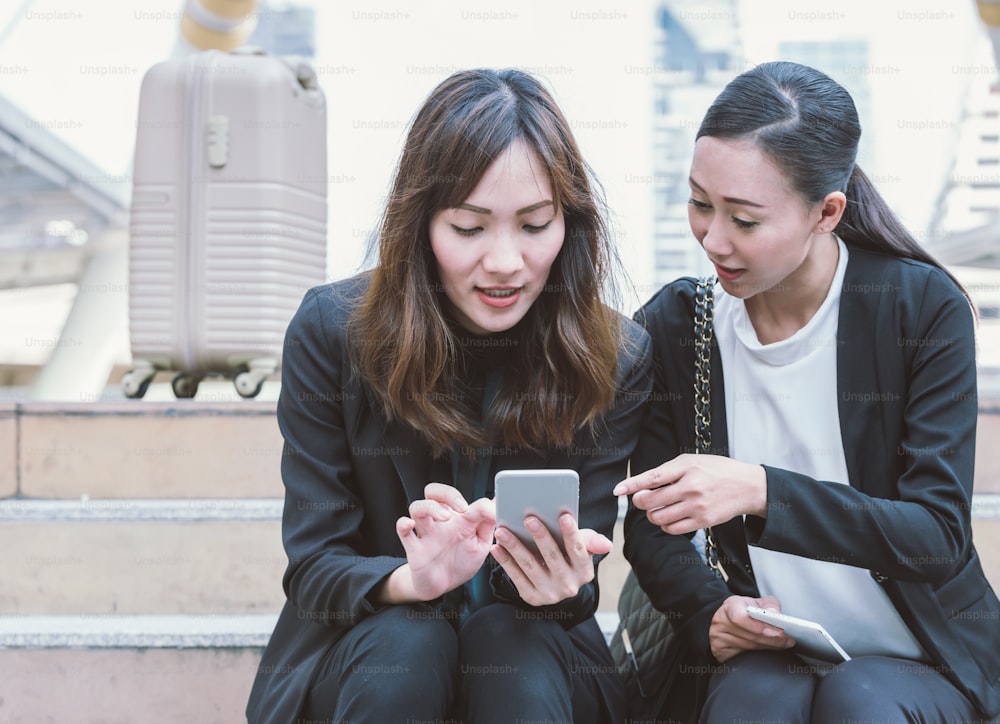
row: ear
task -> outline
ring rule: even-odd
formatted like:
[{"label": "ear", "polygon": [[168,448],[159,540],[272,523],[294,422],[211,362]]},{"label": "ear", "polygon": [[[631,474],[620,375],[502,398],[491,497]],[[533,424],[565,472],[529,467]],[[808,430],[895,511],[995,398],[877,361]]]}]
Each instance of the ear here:
[{"label": "ear", "polygon": [[820,233],[829,233],[833,231],[839,223],[846,207],[846,197],[844,193],[840,191],[829,192],[819,203],[821,211],[821,216],[815,228],[815,232]]}]

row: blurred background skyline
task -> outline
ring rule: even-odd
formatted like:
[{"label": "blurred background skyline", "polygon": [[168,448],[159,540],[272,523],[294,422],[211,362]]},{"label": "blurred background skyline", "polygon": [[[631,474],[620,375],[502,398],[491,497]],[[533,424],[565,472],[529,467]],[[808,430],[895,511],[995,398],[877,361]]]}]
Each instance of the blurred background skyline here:
[{"label": "blurred background skyline", "polygon": [[[845,0],[836,4],[758,0],[636,0],[624,6],[587,0],[544,4],[523,0],[455,6],[386,0],[378,3],[259,2],[255,43],[275,52],[310,54],[328,103],[329,278],[341,278],[359,270],[411,116],[432,87],[459,67],[516,65],[536,72],[551,87],[606,192],[624,262],[632,282],[623,311],[629,312],[678,274],[708,272],[685,221],[686,175],[694,132],[706,107],[729,78],[761,61],[785,58],[813,64],[845,85],[855,97],[864,127],[859,161],[906,224],[935,253],[946,252],[955,235],[986,226],[995,232],[1000,201],[996,167],[966,167],[969,161],[995,152],[997,73],[993,50],[975,2]],[[111,231],[126,223],[139,88],[144,73],[154,63],[190,50],[180,32],[185,0],[149,0],[129,6],[109,0],[9,0],[0,11],[0,105],[24,137],[64,145],[77,157],[83,181]],[[89,332],[66,339],[64,323],[74,307],[91,248],[101,248],[96,234],[53,213],[40,237],[8,222],[22,209],[43,203],[40,193],[0,187],[0,252],[4,291],[0,291],[0,359],[11,385],[24,380],[21,368],[43,366],[49,357],[78,342],[80,356],[94,343]],[[113,314],[104,325],[103,349],[119,364],[128,363],[127,320]],[[999,266],[981,239],[964,237],[953,264],[988,269]],[[69,263],[31,253],[40,246],[77,249]],[[995,274],[977,282],[988,296],[999,294]],[[7,127],[8,153],[19,143]]]}]

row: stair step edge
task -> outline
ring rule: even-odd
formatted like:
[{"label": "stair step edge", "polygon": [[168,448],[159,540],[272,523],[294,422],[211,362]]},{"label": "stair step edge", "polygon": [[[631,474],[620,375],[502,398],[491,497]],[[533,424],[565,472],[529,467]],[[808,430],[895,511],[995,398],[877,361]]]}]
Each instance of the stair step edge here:
[{"label": "stair step edge", "polygon": [[78,500],[9,499],[0,501],[0,522],[73,522],[154,521],[193,522],[207,520],[232,521],[264,521],[281,519],[283,508],[283,498],[196,498],[174,499],[94,499],[82,498]]},{"label": "stair step edge", "polygon": [[[281,519],[284,503],[283,498],[180,498],[176,499],[116,498],[65,500],[9,498],[0,500],[0,522],[71,522],[160,521],[191,522],[206,520],[229,521],[272,521]],[[1000,493],[976,493],[972,500],[972,518],[979,520],[1000,520]],[[624,505],[619,511],[619,523],[624,517]]]},{"label": "stair step edge", "polygon": [[[277,613],[258,614],[104,615],[40,615],[0,616],[0,649],[36,649],[81,648],[108,649],[141,648],[263,648],[267,643],[277,619]],[[600,611],[594,615],[606,639],[610,640],[619,620],[618,612]]]},{"label": "stair step edge", "polygon": [[277,613],[230,614],[42,615],[0,616],[0,649],[87,648],[111,649],[122,648],[252,648],[265,646],[277,619]]}]

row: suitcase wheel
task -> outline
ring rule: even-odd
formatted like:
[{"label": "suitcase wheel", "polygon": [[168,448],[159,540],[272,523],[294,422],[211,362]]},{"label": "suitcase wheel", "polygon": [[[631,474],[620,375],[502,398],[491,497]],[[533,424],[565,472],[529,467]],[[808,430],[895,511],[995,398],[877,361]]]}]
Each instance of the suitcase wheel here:
[{"label": "suitcase wheel", "polygon": [[236,391],[242,398],[253,398],[259,394],[267,377],[275,371],[276,366],[273,361],[265,359],[251,361],[249,365],[245,366],[235,375],[233,380]]},{"label": "suitcase wheel", "polygon": [[236,387],[236,393],[241,397],[256,397],[264,386],[264,381],[267,377],[267,374],[260,374],[260,370],[245,370],[236,375],[233,379],[233,386]]},{"label": "suitcase wheel", "polygon": [[125,396],[130,399],[139,399],[143,398],[147,391],[155,374],[155,369],[150,368],[134,369],[129,371],[122,376],[121,383]]},{"label": "suitcase wheel", "polygon": [[197,392],[201,377],[197,377],[184,373],[180,373],[173,378],[171,384],[173,392],[176,398],[181,399],[193,398]]}]

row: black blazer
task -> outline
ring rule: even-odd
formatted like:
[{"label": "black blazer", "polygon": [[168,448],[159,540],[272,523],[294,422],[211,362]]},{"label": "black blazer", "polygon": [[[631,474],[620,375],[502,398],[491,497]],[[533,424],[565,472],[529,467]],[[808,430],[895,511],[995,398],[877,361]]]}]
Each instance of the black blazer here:
[{"label": "black blazer", "polygon": [[[286,492],[282,531],[289,562],[283,581],[287,599],[261,662],[247,708],[248,720],[272,723],[292,721],[298,715],[319,659],[350,627],[379,609],[368,597],[373,588],[407,559],[394,527],[412,501],[423,498],[423,488],[431,480],[432,457],[416,431],[400,423],[389,424],[349,365],[349,339],[344,327],[368,281],[366,275],[309,290],[286,333],[277,416],[284,442],[281,470]],[[620,391],[614,408],[602,419],[594,435],[581,431],[572,447],[542,454],[507,449],[493,452],[491,475],[501,468],[573,468],[581,479],[580,525],[611,537],[619,508],[611,488],[626,476],[628,460],[634,449],[643,408],[652,383],[650,342],[644,329],[622,316],[627,344],[620,357],[618,380]],[[598,605],[596,579],[573,598],[554,605],[558,620],[588,646],[607,648],[593,615]],[[494,576],[498,597],[526,607],[505,576]]]},{"label": "black blazer", "polygon": [[[945,274],[931,266],[850,247],[839,313],[837,364],[838,407],[850,485],[813,480],[791,471],[767,467],[768,518],[738,517],[714,529],[729,578],[728,585],[708,571],[685,536],[668,536],[633,508],[626,516],[625,553],[654,604],[687,620],[698,651],[708,652],[709,619],[729,594],[758,596],[746,544],[867,568],[882,586],[937,667],[986,715],[1000,714],[1000,604],[984,575],[972,540],[971,505],[977,411],[974,322],[968,303]],[[667,285],[635,315],[652,333],[654,348],[654,389],[632,467],[644,472],[681,452],[694,452],[693,405],[694,355],[692,331],[694,280],[686,278]],[[723,373],[717,349],[712,350],[712,452],[728,455]]]}]

